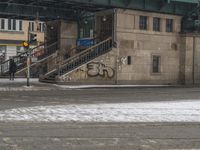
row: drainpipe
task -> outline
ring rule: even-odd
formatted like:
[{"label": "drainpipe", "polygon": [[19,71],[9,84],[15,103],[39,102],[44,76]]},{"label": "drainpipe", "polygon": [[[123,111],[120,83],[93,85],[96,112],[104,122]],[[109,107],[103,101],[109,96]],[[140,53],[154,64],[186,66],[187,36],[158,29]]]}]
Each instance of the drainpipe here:
[{"label": "drainpipe", "polygon": [[117,40],[117,31],[116,33],[117,29],[117,9],[113,9],[113,20],[112,27],[113,25],[112,34],[113,43],[115,43]]},{"label": "drainpipe", "polygon": [[193,86],[195,83],[195,58],[196,44],[196,39],[194,35],[193,37],[193,57],[192,70],[192,80]]},{"label": "drainpipe", "polygon": [[118,70],[119,66],[118,68],[119,64],[119,59],[118,61],[119,57],[119,49],[118,44],[119,46],[117,39],[117,9],[113,9],[113,26],[112,41],[112,45],[113,45],[117,46],[115,48],[117,49],[117,53],[116,56],[117,54],[116,59],[116,73],[115,71],[116,75],[115,83],[117,86],[118,82]]}]

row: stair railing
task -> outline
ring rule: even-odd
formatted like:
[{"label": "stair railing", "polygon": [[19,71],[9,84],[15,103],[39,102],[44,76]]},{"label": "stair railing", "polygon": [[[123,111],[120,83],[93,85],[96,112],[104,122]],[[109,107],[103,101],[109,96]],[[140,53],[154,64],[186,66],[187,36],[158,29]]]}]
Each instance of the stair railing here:
[{"label": "stair railing", "polygon": [[112,46],[112,39],[111,37],[107,39],[106,40],[99,43],[81,52],[77,54],[72,57],[71,57],[62,63],[61,66],[59,66],[57,70],[59,75],[62,75],[82,65],[88,62],[97,57],[106,53],[111,50]]},{"label": "stair railing", "polygon": [[[18,69],[23,68],[25,65],[26,60],[27,54],[29,52],[25,51],[27,52],[23,52],[18,55],[13,57],[14,61],[16,62],[17,66]],[[7,60],[0,64],[0,75],[2,75],[9,72],[9,66],[10,60],[11,59]],[[32,55],[34,51],[40,47],[44,46],[44,44],[40,44],[42,45],[39,45],[31,49],[31,55]]]},{"label": "stair railing", "polygon": [[[26,52],[28,51],[24,52],[18,55],[19,56],[14,56],[13,58],[17,65],[17,70],[19,70],[26,67],[27,56],[28,52]],[[38,61],[39,60],[48,56],[54,52],[58,51],[57,50],[57,46],[58,44],[59,43],[55,42],[51,44],[45,48],[50,50],[49,54],[47,51],[45,54],[45,52],[38,56],[37,57]],[[10,59],[0,64],[0,75],[3,75],[9,72],[10,60]],[[36,55],[38,49],[40,48],[44,50],[45,51],[44,47],[45,43],[43,44],[42,44],[31,49],[31,55],[32,57]]]},{"label": "stair railing", "polygon": [[39,60],[41,60],[51,55],[57,51],[58,49],[58,42],[54,42],[54,43],[47,45],[43,50],[42,55],[40,55],[36,58]]}]

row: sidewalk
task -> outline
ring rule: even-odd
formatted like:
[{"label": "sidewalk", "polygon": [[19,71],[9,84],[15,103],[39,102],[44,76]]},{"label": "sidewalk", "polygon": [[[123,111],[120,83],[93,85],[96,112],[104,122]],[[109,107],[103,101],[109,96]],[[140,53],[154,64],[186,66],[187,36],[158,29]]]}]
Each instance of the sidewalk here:
[{"label": "sidewalk", "polygon": [[13,81],[8,79],[0,79],[0,91],[34,91],[47,90],[51,90],[56,88],[55,86],[51,86],[48,84],[40,83],[38,79],[36,78],[31,78],[30,81],[30,85],[31,86],[27,87],[27,79],[25,78],[17,78]]},{"label": "sidewalk", "polygon": [[171,85],[55,85],[55,86],[66,89],[81,89],[96,88],[154,88],[169,87],[175,87]]},{"label": "sidewalk", "polygon": [[41,88],[45,90],[56,89],[64,90],[67,89],[82,89],[99,88],[158,88],[175,87],[179,87],[181,86],[169,85],[65,85],[42,83],[36,78],[32,79],[30,79],[30,85],[32,86],[28,87],[26,86],[27,84],[27,79],[25,78],[17,78],[13,81],[12,81],[8,79],[0,79],[0,91],[9,90],[29,90],[40,90]]}]

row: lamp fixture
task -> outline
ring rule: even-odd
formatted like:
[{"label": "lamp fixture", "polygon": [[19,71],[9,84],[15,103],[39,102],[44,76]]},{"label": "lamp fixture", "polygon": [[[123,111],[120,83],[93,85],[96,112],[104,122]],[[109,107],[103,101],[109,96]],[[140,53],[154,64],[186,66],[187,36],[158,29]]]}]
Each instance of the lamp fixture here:
[{"label": "lamp fixture", "polygon": [[107,20],[106,16],[103,16],[102,20],[103,22],[107,21]]}]

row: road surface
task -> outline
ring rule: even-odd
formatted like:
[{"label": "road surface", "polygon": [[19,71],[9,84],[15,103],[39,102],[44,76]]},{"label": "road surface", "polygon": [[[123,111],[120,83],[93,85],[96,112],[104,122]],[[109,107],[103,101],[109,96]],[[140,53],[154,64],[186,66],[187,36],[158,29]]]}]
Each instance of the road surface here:
[{"label": "road surface", "polygon": [[[81,89],[69,89],[53,85],[36,83],[30,88],[24,87],[23,83],[12,83],[0,82],[0,150],[64,150],[68,149],[73,150],[123,150],[171,150],[173,149],[200,150],[200,123],[198,119],[199,106],[197,105],[200,101],[200,88],[169,87],[157,88],[103,88]],[[185,113],[186,121],[170,121],[170,118],[165,118],[166,120],[136,122],[135,120],[124,120],[117,122],[116,115],[122,115],[121,109],[117,107],[122,105],[125,110],[127,103],[127,108],[136,109],[140,114],[134,114],[132,110],[127,115],[138,115],[142,114],[135,105],[140,106],[140,109],[150,109],[150,105],[143,107],[143,104],[163,104],[160,109],[160,105],[155,105],[161,112],[163,107],[170,105],[179,107],[178,103],[182,104],[187,102],[197,104],[193,106],[187,105],[183,107],[184,113],[178,112],[181,115]],[[38,120],[37,117],[42,117],[44,112],[48,114],[52,117],[55,116],[59,117],[60,113],[57,108],[63,106],[67,115],[72,114],[75,108],[77,113],[82,115],[86,118],[70,120],[70,116],[64,121],[58,119],[54,120]],[[101,117],[109,114],[103,111],[106,105],[108,111],[119,111],[111,120],[105,120],[93,117],[88,121],[87,117],[90,117],[96,113]],[[169,112],[177,114],[173,109],[171,112],[171,107],[168,107]],[[50,107],[53,111],[43,110]],[[193,121],[187,120],[197,116]],[[34,113],[32,120],[29,116]],[[94,110],[95,106],[95,113],[87,110]],[[10,120],[6,119],[10,116]],[[17,115],[19,118],[15,119]],[[21,120],[17,119],[24,118]]]}]

